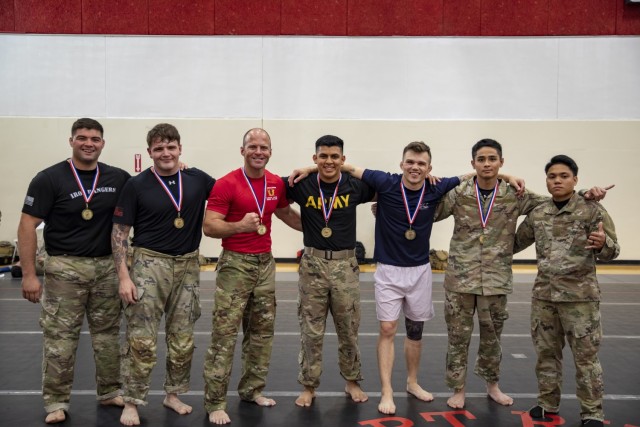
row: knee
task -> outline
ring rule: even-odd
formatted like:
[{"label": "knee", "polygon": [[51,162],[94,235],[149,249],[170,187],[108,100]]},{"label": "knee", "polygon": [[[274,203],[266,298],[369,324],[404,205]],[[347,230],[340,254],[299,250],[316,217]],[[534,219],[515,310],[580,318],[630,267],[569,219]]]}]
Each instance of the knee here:
[{"label": "knee", "polygon": [[156,359],[156,340],[151,337],[134,337],[129,339],[129,351],[134,357],[136,359],[142,362],[153,363]]},{"label": "knee", "polygon": [[406,335],[409,340],[414,341],[421,341],[423,333],[424,321],[416,321],[406,318],[405,319]]},{"label": "knee", "polygon": [[380,336],[383,338],[392,338],[395,336],[397,329],[397,321],[390,322],[386,321],[381,321],[380,324]]}]

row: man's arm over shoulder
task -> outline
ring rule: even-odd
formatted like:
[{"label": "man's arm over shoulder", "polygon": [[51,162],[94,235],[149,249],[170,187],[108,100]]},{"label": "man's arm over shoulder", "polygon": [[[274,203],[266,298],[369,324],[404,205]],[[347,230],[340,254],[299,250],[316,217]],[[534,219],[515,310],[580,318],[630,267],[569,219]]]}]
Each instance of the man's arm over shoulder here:
[{"label": "man's arm over shoulder", "polygon": [[[522,197],[517,199],[520,206],[520,215],[527,215],[536,207],[548,201],[551,197],[544,195],[540,195],[527,189],[526,188]],[[516,192],[515,188],[513,191]]]},{"label": "man's arm over shoulder", "polygon": [[[452,215],[453,215],[458,196],[469,183],[469,181],[475,174],[458,176],[460,183],[454,188],[448,191],[440,201],[437,206],[435,214],[434,221],[437,222],[445,219]],[[462,178],[467,178],[466,180],[462,180]]]},{"label": "man's arm over shoulder", "polygon": [[342,165],[341,170],[343,172],[348,173],[352,176],[358,179],[362,179],[364,172],[365,169],[361,167],[345,163],[345,164]]}]

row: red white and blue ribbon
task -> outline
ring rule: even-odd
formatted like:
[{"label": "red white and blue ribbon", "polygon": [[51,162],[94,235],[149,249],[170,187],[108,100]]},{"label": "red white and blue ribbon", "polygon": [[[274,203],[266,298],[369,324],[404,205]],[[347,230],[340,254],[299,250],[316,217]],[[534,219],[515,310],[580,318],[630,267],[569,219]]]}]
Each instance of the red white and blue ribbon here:
[{"label": "red white and blue ribbon", "polygon": [[267,186],[266,173],[264,176],[264,188],[262,206],[259,202],[256,194],[246,173],[243,166],[242,170],[246,181],[250,189],[255,201],[257,206],[260,219],[260,223],[262,223],[264,211],[266,204]]},{"label": "red white and blue ribbon", "polygon": [[415,220],[418,212],[423,200],[426,185],[423,183],[419,200],[413,213],[413,214],[410,213],[410,209],[407,198],[404,185],[401,180],[400,187],[402,194],[404,204],[407,217],[410,227],[411,227]]},{"label": "red white and blue ribbon", "polygon": [[151,169],[154,175],[165,191],[170,198],[178,213],[180,215],[182,205],[183,197],[183,187],[181,173],[182,172],[178,171],[178,199],[177,201],[170,190],[165,183],[157,173],[153,167]]},{"label": "red white and blue ribbon", "polygon": [[100,174],[99,167],[96,163],[96,170],[95,175],[93,180],[92,189],[90,190],[90,194],[87,194],[81,181],[78,173],[76,168],[71,159],[67,159],[69,164],[72,172],[84,199],[86,204],[88,204],[94,196]]},{"label": "red white and blue ribbon", "polygon": [[486,214],[484,213],[480,195],[481,193],[476,179],[475,186],[475,190],[478,207],[482,226],[483,230],[485,228],[492,210],[496,196],[498,192],[498,183],[497,181],[493,191],[491,199],[490,198],[488,209],[486,209]]},{"label": "red white and blue ribbon", "polygon": [[318,173],[317,178],[318,186],[321,199],[322,210],[324,219],[327,225],[332,213],[334,206],[334,202],[338,192],[339,187],[341,180],[341,172],[339,178],[332,196],[330,202],[330,206],[327,212],[324,202],[325,198],[320,183],[320,176]]}]

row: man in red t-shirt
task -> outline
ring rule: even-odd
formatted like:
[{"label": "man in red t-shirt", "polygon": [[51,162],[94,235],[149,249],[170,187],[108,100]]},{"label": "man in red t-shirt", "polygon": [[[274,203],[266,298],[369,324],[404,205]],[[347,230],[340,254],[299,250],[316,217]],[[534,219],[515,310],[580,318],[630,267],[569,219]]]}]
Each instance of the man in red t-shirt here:
[{"label": "man in red t-shirt", "polygon": [[266,170],[266,166],[272,153],[270,137],[264,129],[254,128],[245,133],[240,153],[244,158],[244,167],[233,171],[218,180],[209,198],[203,228],[206,236],[222,239],[223,250],[218,260],[215,299],[212,318],[213,327],[211,341],[206,355],[204,372],[205,384],[205,406],[212,424],[226,424],[231,422],[226,410],[226,399],[239,323],[242,318],[243,330],[243,373],[238,386],[239,396],[244,400],[254,402],[261,406],[274,406],[276,401],[261,395],[266,383],[274,332],[275,308],[275,264],[271,251],[271,218],[273,213],[292,228],[302,231],[299,213],[290,207],[282,179]]}]

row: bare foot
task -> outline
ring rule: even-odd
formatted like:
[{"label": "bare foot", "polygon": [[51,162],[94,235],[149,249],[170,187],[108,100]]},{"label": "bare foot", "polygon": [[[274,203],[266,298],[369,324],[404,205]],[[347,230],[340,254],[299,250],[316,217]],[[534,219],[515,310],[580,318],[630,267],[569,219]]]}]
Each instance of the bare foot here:
[{"label": "bare foot", "polygon": [[384,390],[381,394],[381,398],[380,402],[378,406],[378,411],[384,414],[390,415],[395,414],[396,408],[393,398],[393,391],[384,392]]},{"label": "bare foot", "polygon": [[45,419],[45,422],[49,424],[58,423],[63,421],[66,419],[66,415],[64,411],[65,410],[60,409],[55,411],[48,413]]},{"label": "bare foot", "polygon": [[497,403],[504,406],[511,406],[514,402],[512,398],[501,391],[497,383],[487,383],[487,392],[489,397]]},{"label": "bare foot", "polygon": [[269,407],[274,406],[276,405],[276,401],[261,395],[254,399],[254,401],[257,405],[265,407]]},{"label": "bare foot", "polygon": [[175,393],[168,393],[165,398],[163,402],[164,406],[173,410],[180,415],[184,415],[188,414],[192,412],[192,407],[182,402]]},{"label": "bare foot", "polygon": [[367,394],[362,390],[358,382],[354,381],[347,381],[345,388],[345,393],[349,395],[353,402],[360,403],[367,402],[368,398]]},{"label": "bare foot", "polygon": [[213,424],[219,424],[217,425],[227,424],[231,422],[230,418],[227,413],[223,410],[214,410],[216,411],[212,411],[209,415],[209,422]]},{"label": "bare foot", "polygon": [[121,424],[128,426],[140,425],[140,421],[137,409],[137,406],[131,403],[125,403],[123,411],[120,420]]},{"label": "bare foot", "polygon": [[422,388],[419,384],[415,383],[410,384],[408,382],[406,391],[418,399],[426,402],[430,402],[434,400],[433,395]]},{"label": "bare foot", "polygon": [[465,393],[464,388],[457,391],[454,391],[454,393],[447,401],[447,405],[452,408],[456,409],[460,409],[464,408],[465,402]]},{"label": "bare foot", "polygon": [[116,397],[109,399],[99,401],[101,405],[111,406],[115,406],[124,407],[125,403],[122,396],[116,396]]},{"label": "bare foot", "polygon": [[299,396],[295,401],[295,405],[302,407],[310,407],[315,397],[315,393],[314,388],[305,386],[304,390],[303,390]]}]

